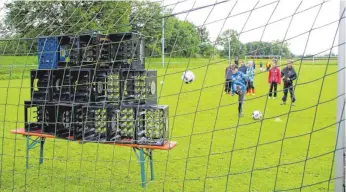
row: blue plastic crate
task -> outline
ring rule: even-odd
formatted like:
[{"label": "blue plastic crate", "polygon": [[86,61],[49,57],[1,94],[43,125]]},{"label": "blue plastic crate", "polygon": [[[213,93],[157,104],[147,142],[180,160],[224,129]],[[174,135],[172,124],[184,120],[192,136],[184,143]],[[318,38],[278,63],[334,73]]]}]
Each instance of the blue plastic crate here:
[{"label": "blue plastic crate", "polygon": [[59,56],[59,46],[58,37],[45,37],[43,38],[39,38],[38,41],[38,68],[41,69],[52,69],[57,68],[58,64]]}]

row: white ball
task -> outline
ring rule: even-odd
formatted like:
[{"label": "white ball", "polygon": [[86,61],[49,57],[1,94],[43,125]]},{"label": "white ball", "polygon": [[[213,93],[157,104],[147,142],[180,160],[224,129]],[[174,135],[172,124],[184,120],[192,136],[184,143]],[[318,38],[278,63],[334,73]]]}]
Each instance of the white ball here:
[{"label": "white ball", "polygon": [[252,116],[252,117],[254,120],[258,120],[262,118],[262,113],[260,111],[257,110],[253,111]]},{"label": "white ball", "polygon": [[187,84],[193,82],[195,79],[195,74],[191,71],[188,70],[186,71],[182,74],[182,80]]}]

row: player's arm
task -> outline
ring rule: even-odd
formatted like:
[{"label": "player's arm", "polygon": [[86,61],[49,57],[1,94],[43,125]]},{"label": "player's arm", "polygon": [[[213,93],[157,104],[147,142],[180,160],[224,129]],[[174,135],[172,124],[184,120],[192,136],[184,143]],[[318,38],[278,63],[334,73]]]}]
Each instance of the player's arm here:
[{"label": "player's arm", "polygon": [[271,74],[271,70],[269,70],[268,77],[268,83],[272,83],[270,81]]},{"label": "player's arm", "polygon": [[233,92],[233,80],[232,76],[230,80],[229,78],[230,86],[230,90],[233,95],[234,90]]},{"label": "player's arm", "polygon": [[281,74],[280,76],[281,72],[279,68],[278,67],[279,72],[277,74],[278,77],[277,77],[279,80],[278,84],[281,84],[281,77],[280,79]]},{"label": "player's arm", "polygon": [[285,73],[284,75],[285,67],[281,72],[281,79],[284,79],[285,77]]},{"label": "player's arm", "polygon": [[231,84],[231,94],[234,95],[235,94],[235,90],[233,89],[234,83],[234,81],[232,77]]},{"label": "player's arm", "polygon": [[295,70],[296,69],[292,69],[293,75],[292,73],[292,77],[290,77],[290,80],[296,80],[297,78],[297,74]]},{"label": "player's arm", "polygon": [[[251,70],[248,68],[246,71],[245,76],[247,77],[251,76]],[[242,75],[242,78],[244,78],[244,75]]]},{"label": "player's arm", "polygon": [[249,81],[250,74],[243,74],[242,72],[242,77],[245,82]]}]

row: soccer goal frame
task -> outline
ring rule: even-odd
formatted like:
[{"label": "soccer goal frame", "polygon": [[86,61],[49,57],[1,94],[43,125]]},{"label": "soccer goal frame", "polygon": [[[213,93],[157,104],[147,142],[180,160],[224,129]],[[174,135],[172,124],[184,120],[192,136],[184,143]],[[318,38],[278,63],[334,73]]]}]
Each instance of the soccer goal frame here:
[{"label": "soccer goal frame", "polygon": [[273,58],[279,59],[279,66],[283,65],[282,64],[282,59],[281,55],[246,55],[245,58],[245,62],[249,59],[251,59],[256,58],[254,59],[262,58],[274,59]]},{"label": "soccer goal frame", "polygon": [[326,60],[334,58],[336,61],[338,58],[338,56],[313,56],[312,59],[312,64],[315,65],[315,60]]},{"label": "soccer goal frame", "polygon": [[345,125],[345,121],[346,117],[345,113],[346,101],[345,91],[346,91],[345,85],[346,69],[345,70],[346,64],[346,47],[345,43],[346,37],[346,18],[345,20],[346,12],[346,1],[342,0],[340,2],[339,32],[338,60],[338,64],[337,83],[337,104],[336,109],[337,107],[336,114],[336,143],[334,155],[335,157],[335,169],[334,167],[335,175],[335,180],[334,184],[335,186],[334,191],[337,192],[341,191],[345,191]]}]

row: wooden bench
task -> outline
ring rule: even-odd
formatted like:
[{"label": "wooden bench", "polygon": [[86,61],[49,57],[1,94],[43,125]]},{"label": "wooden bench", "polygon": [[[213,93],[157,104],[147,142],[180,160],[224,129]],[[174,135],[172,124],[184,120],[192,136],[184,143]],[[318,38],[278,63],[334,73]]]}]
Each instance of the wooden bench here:
[{"label": "wooden bench", "polygon": [[[141,175],[142,187],[146,187],[145,164],[146,159],[149,158],[150,166],[151,180],[154,180],[154,176],[153,153],[154,150],[170,150],[176,147],[177,142],[171,141],[166,141],[165,145],[161,146],[144,145],[132,144],[122,144],[111,142],[103,142],[99,144],[112,144],[118,146],[129,147],[133,148],[133,150],[140,164],[141,170]],[[9,131],[14,134],[22,135],[26,137],[26,168],[29,168],[29,154],[30,150],[34,148],[38,144],[40,144],[40,154],[39,163],[42,164],[44,159],[43,156],[44,149],[44,145],[46,138],[57,138],[53,135],[41,133],[41,130],[31,132],[27,132],[22,127],[17,129]],[[36,137],[34,139],[31,137]]]}]

